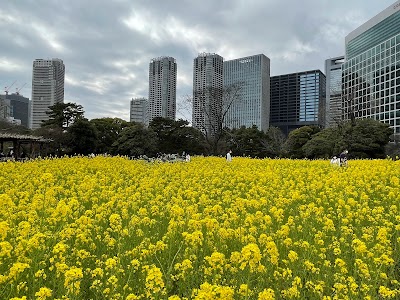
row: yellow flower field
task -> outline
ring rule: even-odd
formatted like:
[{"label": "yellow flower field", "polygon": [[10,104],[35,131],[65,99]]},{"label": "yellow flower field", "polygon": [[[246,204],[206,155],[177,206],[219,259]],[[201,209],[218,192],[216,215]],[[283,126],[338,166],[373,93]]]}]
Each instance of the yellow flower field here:
[{"label": "yellow flower field", "polygon": [[79,157],[31,161],[23,163],[9,162],[0,164],[0,299],[206,299],[400,299],[400,162],[387,160],[350,161],[347,168],[332,167],[327,161],[253,159],[236,157],[230,164],[223,158],[194,158],[188,163],[149,163],[117,157],[99,157],[92,158]]}]

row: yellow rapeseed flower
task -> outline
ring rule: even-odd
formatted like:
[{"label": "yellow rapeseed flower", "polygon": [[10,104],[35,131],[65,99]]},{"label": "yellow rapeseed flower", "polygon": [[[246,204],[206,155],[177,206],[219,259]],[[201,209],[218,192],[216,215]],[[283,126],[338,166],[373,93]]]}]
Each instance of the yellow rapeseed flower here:
[{"label": "yellow rapeseed flower", "polygon": [[39,300],[44,300],[51,297],[52,295],[52,290],[46,287],[41,287],[39,291],[35,293],[36,299]]}]

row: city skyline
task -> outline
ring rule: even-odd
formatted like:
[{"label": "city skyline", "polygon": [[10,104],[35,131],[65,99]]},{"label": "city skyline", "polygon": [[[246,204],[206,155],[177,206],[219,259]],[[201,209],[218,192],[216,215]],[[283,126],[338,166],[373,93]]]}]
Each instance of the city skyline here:
[{"label": "city skyline", "polygon": [[[49,1],[48,5],[42,6],[27,1],[8,2],[1,7],[0,36],[5,43],[0,53],[0,82],[2,89],[17,81],[12,90],[28,83],[20,92],[31,99],[32,61],[38,58],[61,58],[66,66],[64,102],[75,102],[83,106],[86,118],[119,117],[129,121],[129,103],[132,98],[148,96],[148,63],[153,57],[170,56],[175,58],[179,66],[177,82],[177,118],[190,119],[191,113],[179,111],[179,104],[185,96],[192,94],[193,60],[200,52],[210,52],[219,54],[226,60],[262,53],[271,59],[271,76],[316,69],[324,71],[324,60],[344,54],[345,36],[396,1],[369,1],[335,2],[311,0],[300,4],[293,1],[253,1],[246,3],[239,1],[219,2],[207,1],[200,3],[170,1],[166,4],[160,3],[141,3],[137,1],[118,1],[111,3],[100,1],[94,6],[76,1],[66,3]],[[167,14],[159,13],[168,10]]]}]

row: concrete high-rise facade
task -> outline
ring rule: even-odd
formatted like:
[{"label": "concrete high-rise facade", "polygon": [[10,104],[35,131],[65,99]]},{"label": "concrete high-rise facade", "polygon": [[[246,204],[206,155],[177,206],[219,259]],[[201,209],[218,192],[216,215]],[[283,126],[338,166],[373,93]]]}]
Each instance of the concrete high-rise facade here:
[{"label": "concrete high-rise facade", "polygon": [[51,60],[37,59],[33,62],[32,85],[32,96],[31,109],[30,128],[35,129],[40,128],[43,121],[50,119],[46,111],[49,111],[49,106],[53,106],[57,103],[64,103],[64,89],[65,67],[63,61],[56,58]]},{"label": "concrete high-rise facade", "polygon": [[286,136],[293,130],[305,125],[314,125],[323,127],[325,123],[324,119],[326,84],[326,76],[319,70],[313,70],[302,72],[275,76],[271,77],[271,96],[270,119],[270,126],[274,126],[280,128]]},{"label": "concrete high-rise facade", "polygon": [[0,120],[6,120],[12,116],[12,109],[11,104],[9,99],[7,99],[7,95],[0,95]]},{"label": "concrete high-rise facade", "polygon": [[223,57],[214,53],[201,53],[194,59],[193,70],[193,96],[192,119],[192,123],[193,127],[200,130],[205,134],[211,136],[218,132],[221,121],[220,119],[223,108]]},{"label": "concrete high-rise facade", "polygon": [[141,123],[147,126],[149,123],[148,106],[148,100],[145,98],[132,98],[131,102],[130,103],[130,122],[136,122]]},{"label": "concrete high-rise facade", "polygon": [[176,114],[176,93],[177,71],[177,67],[176,60],[172,57],[166,57],[161,57],[152,59],[149,65],[149,123],[156,117],[161,117],[175,120]]},{"label": "concrete high-rise facade", "polygon": [[223,77],[223,83],[224,89],[231,87],[238,88],[236,99],[229,99],[228,101],[232,100],[232,104],[227,112],[224,125],[230,128],[251,127],[255,125],[261,130],[266,131],[269,126],[270,92],[270,59],[263,54],[256,55],[230,60],[224,62]]},{"label": "concrete high-rise facade", "polygon": [[333,58],[327,59],[325,62],[326,88],[326,99],[325,122],[325,127],[332,127],[336,126],[342,119],[342,65],[344,62],[344,56],[340,56]]},{"label": "concrete high-rise facade", "polygon": [[396,2],[368,21],[347,35],[345,39],[346,57],[342,68],[343,74],[343,89],[342,94],[343,104],[343,119],[347,120],[355,118],[372,118],[388,124],[392,127],[395,134],[400,135],[400,0]]}]

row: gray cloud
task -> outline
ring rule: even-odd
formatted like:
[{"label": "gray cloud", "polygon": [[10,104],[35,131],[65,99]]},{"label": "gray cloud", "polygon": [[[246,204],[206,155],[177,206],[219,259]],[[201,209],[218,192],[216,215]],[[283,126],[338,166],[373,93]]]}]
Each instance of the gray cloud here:
[{"label": "gray cloud", "polygon": [[[179,107],[186,94],[191,95],[193,59],[201,52],[215,52],[227,59],[262,53],[271,58],[271,75],[275,75],[314,69],[323,69],[325,59],[344,54],[344,37],[354,29],[390,5],[393,1],[354,0],[350,1],[307,0],[303,1],[253,0],[192,1],[188,0],[147,1],[141,0],[88,1],[74,0],[64,1],[36,0],[21,0],[17,1],[5,1],[0,8],[0,37],[2,44],[0,51],[0,86],[5,87],[17,80],[11,91],[27,82],[21,93],[30,98],[32,63],[35,58],[61,58],[66,66],[65,101],[77,102],[83,106],[89,119],[100,117],[119,117],[129,120],[129,102],[132,97],[148,97],[148,66],[151,59],[160,56],[171,56],[177,59],[178,69],[177,98]],[[177,117],[191,117],[185,108],[180,110]]]}]

